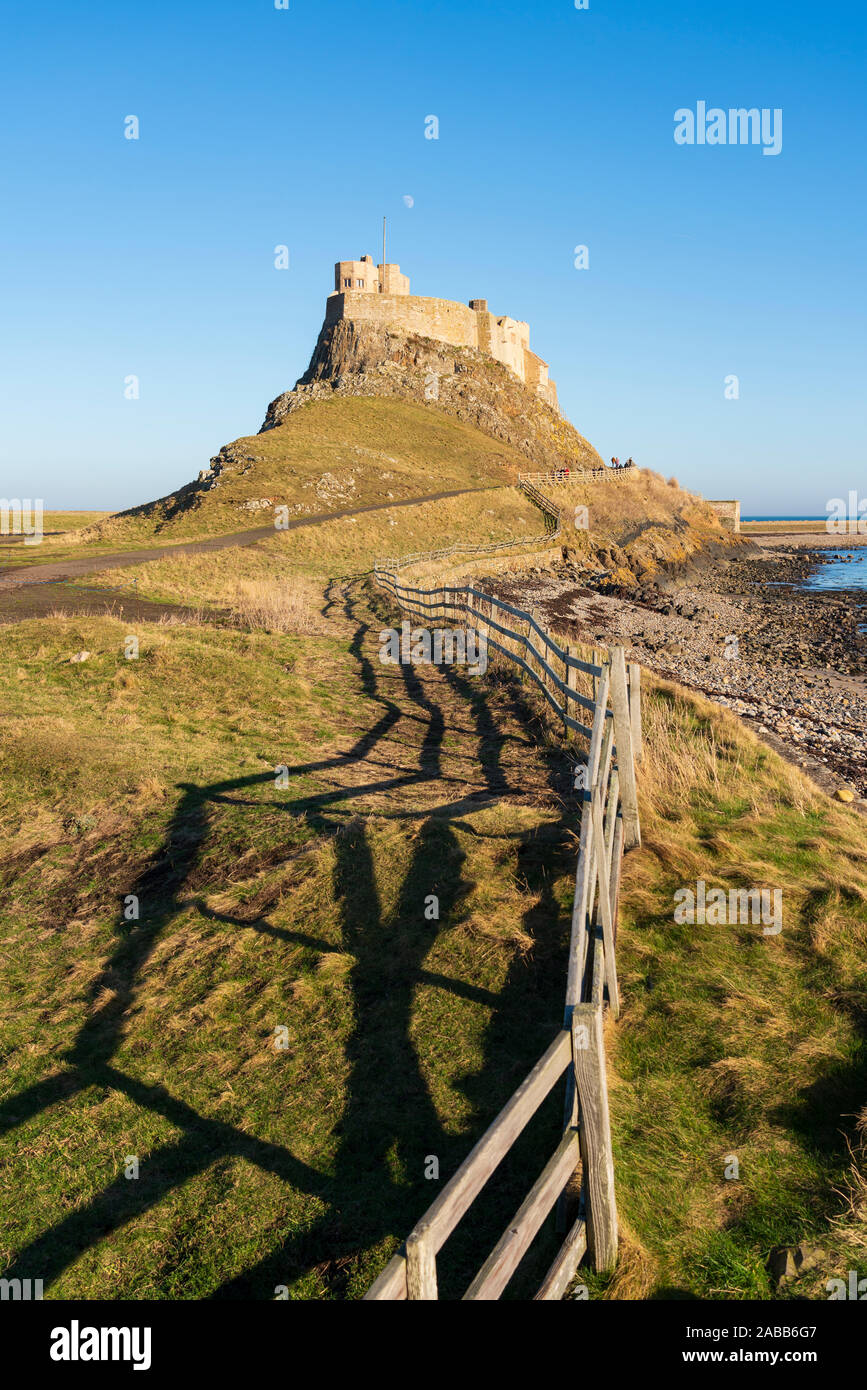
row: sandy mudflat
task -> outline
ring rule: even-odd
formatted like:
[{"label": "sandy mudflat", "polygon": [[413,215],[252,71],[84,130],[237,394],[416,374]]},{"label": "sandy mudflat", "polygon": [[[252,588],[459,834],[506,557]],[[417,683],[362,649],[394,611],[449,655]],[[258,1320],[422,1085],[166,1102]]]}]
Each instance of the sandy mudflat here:
[{"label": "sandy mudflat", "polygon": [[762,548],[771,550],[780,548],[795,549],[826,549],[855,550],[867,545],[867,534],[843,535],[829,534],[823,527],[821,531],[813,533],[799,531],[795,532],[763,533],[752,534],[746,530],[744,534]]}]

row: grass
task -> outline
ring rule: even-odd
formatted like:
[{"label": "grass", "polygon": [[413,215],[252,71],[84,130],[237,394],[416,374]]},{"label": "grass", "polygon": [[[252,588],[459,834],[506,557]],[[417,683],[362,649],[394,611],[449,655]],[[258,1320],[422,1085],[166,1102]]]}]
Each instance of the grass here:
[{"label": "grass", "polygon": [[[358,1298],[549,1042],[560,1023],[577,825],[564,754],[528,691],[494,668],[489,680],[380,665],[377,632],[395,619],[380,596],[345,580],[314,589],[311,569],[273,572],[290,536],[263,546],[147,567],[155,593],[192,586],[202,603],[247,605],[247,627],[137,624],[139,659],[123,656],[130,625],[108,618],[41,618],[4,632],[0,890],[0,1193],[4,1274],[44,1279],[49,1298],[273,1298],[281,1285],[295,1298]],[[721,708],[648,678],[640,786],[644,847],[625,860],[618,953],[624,1015],[607,1033],[622,1259],[610,1280],[581,1271],[594,1297],[825,1298],[824,1280],[865,1266],[864,1100],[867,1078],[867,839],[862,819],[826,799]],[[441,1257],[443,1294],[459,1295],[550,1155],[562,1099],[555,1093]],[[673,893],[702,876],[709,885],[781,887],[784,933],[766,938],[754,927],[686,927],[673,922]],[[766,1274],[771,1249],[804,1239],[823,1247],[819,1268],[778,1291]],[[508,1295],[527,1298],[556,1245],[549,1223]],[[343,543],[335,528],[329,553],[349,567],[379,536]],[[439,1181],[424,1177],[431,1155],[440,1161]],[[274,611],[282,583],[296,598]],[[424,916],[433,893],[440,918]],[[734,1155],[740,1179],[724,1177]]]},{"label": "grass", "polygon": [[312,633],[317,627],[314,607],[320,596],[313,582],[297,576],[293,576],[283,580],[265,579],[237,581],[230,598],[230,605],[243,625],[255,630],[300,634]]},{"label": "grass", "polygon": [[182,604],[203,603],[243,616],[249,609],[248,593],[252,587],[262,594],[271,591],[277,600],[288,585],[310,595],[325,569],[335,577],[345,577],[369,570],[377,557],[448,545],[465,527],[479,542],[537,536],[542,528],[540,513],[515,489],[507,488],[419,504],[411,508],[385,508],[378,512],[305,526],[241,548],[202,554],[169,556],[140,565],[97,573],[87,582],[115,587],[158,601]]},{"label": "grass", "polygon": [[747,535],[776,534],[827,534],[827,518],[822,519],[784,521],[780,520],[748,521],[741,521],[740,528],[741,532]]},{"label": "grass", "polygon": [[[306,405],[273,430],[235,440],[229,448],[234,456],[214,488],[204,491],[181,488],[175,494],[106,519],[79,536],[82,543],[93,544],[176,540],[239,531],[273,523],[275,506],[286,506],[290,520],[449,491],[511,485],[527,464],[526,457],[511,446],[432,408],[393,399],[347,397]],[[247,508],[250,501],[267,504],[253,511]],[[177,505],[186,498],[193,506]]]},{"label": "grass", "polygon": [[687,561],[709,545],[739,546],[739,540],[722,527],[717,516],[702,499],[667,482],[652,470],[638,469],[616,479],[541,485],[561,510],[561,532],[550,545],[535,552],[523,551],[469,558],[460,555],[451,561],[436,560],[415,565],[403,572],[415,581],[461,582],[467,577],[513,573],[548,562],[564,548],[575,555],[587,555],[614,546],[620,549],[616,565],[631,564],[635,569],[649,575],[666,563]]},{"label": "grass", "polygon": [[45,510],[43,518],[43,524],[45,532],[65,532],[75,530],[98,522],[112,514],[108,511],[102,510]]},{"label": "grass", "polygon": [[[42,516],[42,529],[44,534],[60,535],[65,532],[72,531],[97,523],[111,515],[108,511],[77,509],[79,510],[44,510]],[[10,543],[4,534],[0,539],[0,546],[7,547]],[[27,550],[32,551],[34,547],[27,545]],[[13,540],[12,545],[22,543]]]},{"label": "grass", "polygon": [[[611,1033],[612,1093],[619,1205],[626,1226],[628,1259],[607,1290],[611,1296],[767,1298],[773,1296],[826,1298],[825,1281],[867,1264],[864,1234],[864,1100],[867,1077],[867,836],[862,818],[841,811],[720,709],[661,682],[645,702],[646,759],[641,772],[644,847],[626,859],[618,963],[623,993],[623,1020]],[[673,922],[673,892],[700,878],[720,887],[768,886],[783,890],[783,932],[770,938],[753,926],[679,926]],[[766,1266],[772,1248],[814,1242],[826,1253],[816,1270],[788,1287],[774,1288]],[[732,1156],[739,1162],[739,1180],[724,1176]]]},{"label": "grass", "polygon": [[[55,559],[64,553],[64,549],[72,553],[81,545],[78,538],[82,529],[94,525],[110,516],[110,512],[77,510],[71,511],[54,511],[44,511],[42,523],[44,538],[36,545],[24,544],[21,540],[0,536],[0,567],[28,566],[40,563],[46,557],[45,540],[50,536],[51,542],[50,558]],[[70,535],[75,537],[75,543],[71,548],[67,542]],[[65,548],[57,552],[58,546]]]},{"label": "grass", "polygon": [[[125,626],[110,619],[46,619],[9,630],[4,686],[2,829],[8,846],[2,866],[2,1199],[4,1218],[0,1264],[45,1279],[49,1297],[271,1297],[281,1284],[295,1297],[358,1297],[437,1188],[423,1173],[432,1154],[447,1177],[547,1043],[560,1009],[573,816],[556,791],[560,754],[534,750],[506,692],[383,668],[376,659],[376,614],[332,588],[327,635],[270,635],[186,626],[141,628],[139,661],[124,659]],[[494,1239],[522,1197],[522,1163],[542,1163],[556,1122],[556,1103],[447,1256],[444,1287],[457,1290],[472,1274],[472,1236]],[[439,897],[439,921],[423,917],[429,894]],[[131,895],[139,900],[139,919],[123,916]],[[288,767],[288,786],[276,786],[274,768]],[[138,1158],[139,1178],[123,1176],[132,1155]],[[86,663],[68,661],[78,649],[92,652]]]}]

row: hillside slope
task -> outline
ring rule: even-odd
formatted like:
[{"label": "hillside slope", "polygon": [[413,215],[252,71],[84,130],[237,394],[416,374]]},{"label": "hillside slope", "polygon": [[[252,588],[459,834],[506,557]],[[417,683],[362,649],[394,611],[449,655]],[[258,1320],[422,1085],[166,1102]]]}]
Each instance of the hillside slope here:
[{"label": "hillside slope", "polygon": [[560,467],[599,467],[601,457],[568,421],[491,356],[416,336],[343,321],[323,327],[307,371],[294,388],[271,401],[260,433],[225,444],[198,477],[171,494],[120,513],[80,533],[84,542],[196,536],[238,531],[273,516],[275,506],[286,505],[290,517],[322,515],[350,506],[426,496],[449,490],[503,486],[514,482],[519,471]]},{"label": "hillside slope", "polygon": [[[543,714],[542,698],[501,671],[482,681],[430,665],[400,669],[378,661],[379,631],[399,616],[371,586],[344,582],[319,590],[307,631],[138,622],[140,657],[126,660],[127,617],[51,617],[14,626],[4,638],[0,882],[0,1162],[7,1196],[0,1253],[6,1277],[44,1278],[46,1298],[273,1299],[280,1284],[292,1300],[360,1298],[431,1200],[427,1155],[452,1174],[547,1045],[561,1020],[578,829],[569,755]],[[609,1079],[622,1259],[613,1278],[581,1269],[592,1298],[827,1298],[826,1280],[864,1267],[867,1052],[867,847],[863,821],[817,794],[725,711],[647,678],[640,785],[643,848],[624,861],[618,955],[624,1014],[612,1030]],[[438,1271],[443,1298],[459,1297],[546,1161],[562,1126],[562,1089],[556,1088],[443,1251]],[[778,885],[784,893],[784,932],[769,938],[747,927],[683,926],[672,921],[674,892],[701,877],[711,886]],[[506,1298],[529,1298],[559,1244],[549,1219]],[[804,1241],[819,1249],[814,1267],[780,1287],[766,1268],[771,1250]],[[421,908],[429,891],[440,899],[440,918],[427,922]],[[139,1180],[124,1179],[124,1155],[140,1156]],[[139,921],[121,915],[130,894],[142,904]]]},{"label": "hillside slope", "polygon": [[429,410],[452,415],[503,441],[525,456],[535,469],[570,467],[594,468],[603,465],[598,453],[567,419],[522,383],[503,364],[483,352],[381,327],[344,320],[324,325],[307,371],[293,390],[278,397],[269,406],[262,432],[278,426],[288,415],[314,401],[335,396],[394,397],[420,402]]},{"label": "hillside slope", "polygon": [[289,518],[325,515],[354,505],[363,506],[455,490],[500,487],[513,483],[526,461],[514,448],[459,420],[408,401],[344,398],[313,402],[265,433],[241,438],[223,448],[200,478],[168,496],[120,513],[87,530],[88,538],[124,539],[130,536],[158,535],[165,539],[231,532],[271,522],[276,506],[286,505]]}]

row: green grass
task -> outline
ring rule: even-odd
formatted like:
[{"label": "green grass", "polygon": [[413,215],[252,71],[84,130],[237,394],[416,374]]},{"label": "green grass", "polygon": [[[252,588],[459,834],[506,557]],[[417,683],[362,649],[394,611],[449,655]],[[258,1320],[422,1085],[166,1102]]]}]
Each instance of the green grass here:
[{"label": "green grass", "polygon": [[45,531],[62,532],[92,524],[112,514],[105,510],[45,510],[43,519]]},{"label": "green grass", "polygon": [[[2,973],[2,1265],[45,1279],[49,1297],[271,1297],[284,1284],[294,1297],[358,1297],[549,1041],[560,1019],[573,815],[552,790],[560,755],[535,752],[514,712],[512,694],[428,677],[420,682],[379,666],[367,608],[333,595],[333,631],[320,637],[267,636],[195,627],[142,627],[140,660],[123,659],[124,626],[110,619],[40,620],[10,629],[2,675],[4,707],[1,824],[8,847],[0,872]],[[444,1262],[444,1289],[458,1292],[474,1273],[475,1243],[492,1243],[522,1198],[526,1162],[541,1168],[558,1125],[554,1101],[489,1198],[451,1245]],[[140,920],[124,921],[123,904],[130,893],[140,899]],[[282,762],[292,769],[288,788],[275,787],[273,769]],[[423,918],[428,894],[440,897],[440,921]],[[440,1184],[423,1177],[431,1153],[441,1160]],[[140,1160],[138,1179],[123,1176],[130,1155]],[[90,650],[90,661],[70,665],[71,652]],[[287,1049],[275,1049],[275,1029],[284,1027]],[[536,1261],[553,1253],[550,1232]]]},{"label": "green grass", "polygon": [[[544,528],[540,512],[516,489],[504,488],[402,508],[386,508],[370,514],[327,521],[286,532],[248,546],[209,553],[169,556],[142,564],[96,573],[87,580],[90,585],[102,584],[157,601],[243,612],[251,586],[264,585],[274,590],[295,585],[301,592],[320,591],[323,571],[340,578],[370,570],[378,557],[403,554],[452,545],[456,536],[468,529],[478,545],[501,540],[539,537]],[[514,558],[524,547],[505,552]]]},{"label": "green grass", "polygon": [[[0,1262],[8,1275],[45,1279],[48,1297],[271,1298],[285,1284],[292,1298],[358,1298],[550,1041],[561,1019],[577,825],[562,755],[523,689],[494,671],[491,681],[381,666],[376,634],[395,615],[358,585],[332,584],[320,595],[315,633],[245,631],[202,625],[138,625],[139,661],[123,657],[128,626],[112,618],[41,619],[7,629],[0,675],[0,828],[6,848],[0,867]],[[647,686],[641,789],[644,847],[625,861],[617,955],[624,1014],[607,1032],[622,1260],[610,1279],[581,1272],[594,1297],[825,1298],[824,1280],[865,1266],[862,1126],[867,1075],[867,839],[862,819],[824,799],[725,712],[663,684]],[[443,1295],[459,1296],[550,1155],[561,1120],[555,1092],[441,1256]],[[783,887],[784,933],[767,939],[751,927],[690,927],[673,922],[673,892],[701,876],[711,885]],[[778,1291],[765,1271],[771,1249],[807,1239],[827,1253],[817,1271]],[[528,1297],[556,1247],[550,1221],[508,1296]],[[439,1182],[423,1177],[429,1155],[440,1159]],[[438,922],[423,916],[430,893],[441,902]],[[128,895],[139,898],[140,919],[124,920]],[[730,1154],[741,1165],[738,1182],[723,1177]],[[288,787],[274,785],[277,765],[290,767]],[[129,1156],[138,1156],[139,1178],[123,1176]]]},{"label": "green grass", "polygon": [[[528,465],[526,456],[508,444],[433,408],[393,399],[347,397],[309,404],[272,430],[238,439],[230,446],[240,460],[225,470],[214,488],[196,493],[193,507],[178,507],[178,493],[108,519],[88,531],[84,539],[93,542],[176,540],[239,531],[273,523],[275,506],[286,505],[290,519],[322,515],[355,506],[378,504],[455,490],[511,485]],[[256,512],[246,509],[246,502],[269,498],[269,506]]]},{"label": "green grass", "polygon": [[[707,1298],[827,1297],[825,1281],[855,1268],[867,1269],[863,1198],[867,996],[867,836],[862,818],[841,812],[723,712],[663,685],[645,704],[649,763],[643,770],[644,849],[626,859],[618,960],[623,997],[623,1020],[611,1031],[612,1095],[619,1205],[626,1232],[623,1268],[607,1286],[613,1296],[683,1296]],[[768,886],[783,890],[783,932],[766,938],[755,925],[677,925],[673,920],[674,892],[700,877],[711,887]],[[774,1246],[817,1243],[827,1256],[816,1270],[779,1289],[771,1284],[766,1264]],[[739,1179],[724,1176],[731,1155],[738,1159]]]}]

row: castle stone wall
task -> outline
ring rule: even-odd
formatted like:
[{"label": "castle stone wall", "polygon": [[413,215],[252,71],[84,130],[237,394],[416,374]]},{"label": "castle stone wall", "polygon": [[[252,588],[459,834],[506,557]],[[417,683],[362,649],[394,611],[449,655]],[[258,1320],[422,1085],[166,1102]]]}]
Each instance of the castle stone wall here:
[{"label": "castle stone wall", "polygon": [[410,285],[409,278],[400,272],[399,266],[395,264],[382,264],[378,267],[379,277],[379,286],[382,293],[388,295],[410,296]]},{"label": "castle stone wall", "polygon": [[326,325],[346,319],[442,341],[454,347],[475,348],[500,361],[550,405],[559,410],[555,383],[548,379],[548,365],[529,349],[530,324],[488,312],[487,300],[473,298],[468,305],[445,299],[409,295],[409,278],[395,264],[382,264],[374,269],[371,256],[365,255],[361,261],[338,262],[335,268],[335,293],[329,296],[326,307]]},{"label": "castle stone wall", "polygon": [[502,316],[498,317],[485,311],[477,311],[479,320],[479,337],[480,345],[483,337],[487,337],[490,344],[485,350],[507,366],[521,379],[525,379],[524,353],[529,343],[529,324]]},{"label": "castle stone wall", "polygon": [[432,338],[460,347],[479,347],[477,315],[467,306],[451,300],[405,295],[369,294],[363,291],[347,291],[330,295],[326,303],[326,324],[344,318]]},{"label": "castle stone wall", "polygon": [[[373,293],[379,291],[379,272],[369,256],[365,256],[361,261],[348,261],[340,262],[335,265],[335,291],[340,292],[345,289],[360,290]],[[350,284],[345,284],[348,279]]]}]

